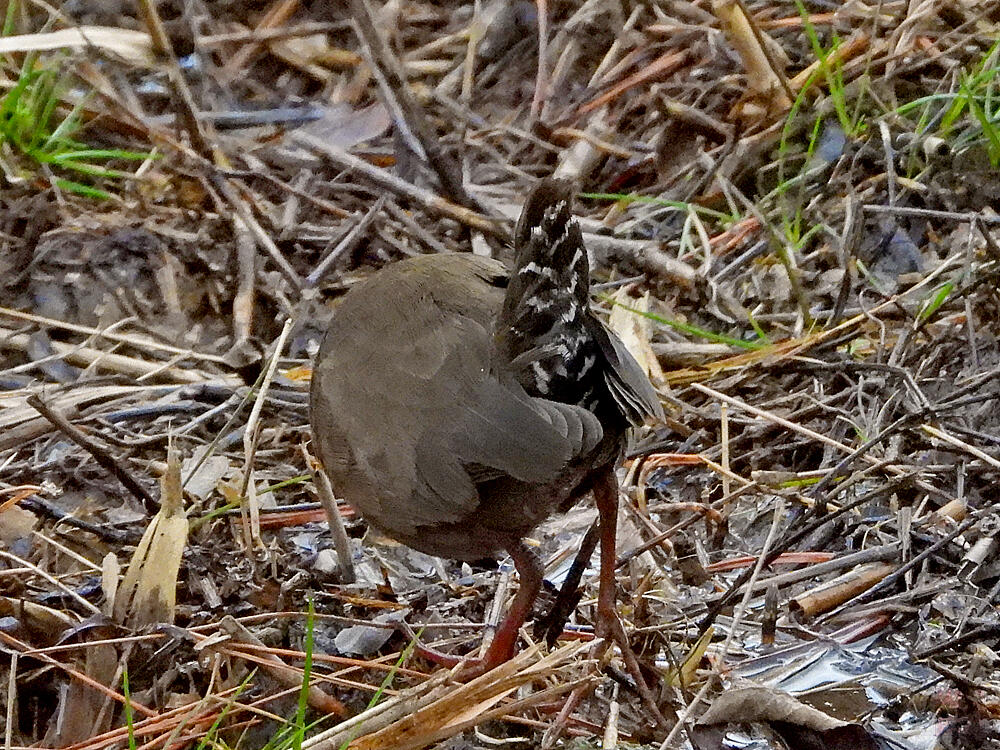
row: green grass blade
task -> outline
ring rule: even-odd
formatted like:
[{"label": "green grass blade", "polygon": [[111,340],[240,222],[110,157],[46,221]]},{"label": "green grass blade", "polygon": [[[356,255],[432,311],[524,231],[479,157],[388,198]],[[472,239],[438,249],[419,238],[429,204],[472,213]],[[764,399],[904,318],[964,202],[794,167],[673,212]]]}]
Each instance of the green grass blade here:
[{"label": "green grass blade", "polygon": [[131,704],[128,671],[126,667],[122,673],[122,691],[125,699],[123,705],[124,713],[128,734],[128,746],[130,750],[136,750],[137,745],[134,730],[134,722]]},{"label": "green grass blade", "polygon": [[308,607],[306,623],[305,658],[304,662],[302,684],[299,695],[294,727],[293,746],[296,750],[300,750],[305,737],[306,723],[305,719],[308,706],[308,698],[313,660],[315,612],[313,600],[311,596],[308,600]]},{"label": "green grass blade", "polygon": [[227,699],[225,705],[196,746],[196,750],[207,750],[219,747],[216,737],[223,722],[230,712],[239,697],[249,685],[256,674],[256,670],[252,670],[237,687],[232,696]]},{"label": "green grass blade", "polygon": [[[413,652],[423,632],[422,627],[404,649],[397,660],[383,679],[379,687],[373,695],[366,706],[366,710],[371,708],[377,705],[385,691],[392,683],[399,668],[403,665]],[[337,750],[346,750],[356,737],[361,730],[360,724],[340,746]]]},{"label": "green grass blade", "polygon": [[20,0],[8,0],[1,33],[3,37],[11,36],[14,32],[17,15],[20,9]]},{"label": "green grass blade", "polygon": [[977,119],[988,142],[987,151],[989,155],[991,166],[996,167],[1000,164],[1000,134],[996,125],[988,116],[967,87],[966,82],[963,81],[962,86],[966,93],[967,103],[972,114]]},{"label": "green grass blade", "polygon": [[922,323],[928,320],[946,301],[953,290],[955,285],[953,281],[948,281],[939,287],[933,297],[928,300],[918,314],[918,321]]},{"label": "green grass blade", "polygon": [[626,310],[631,313],[645,317],[659,324],[667,326],[687,334],[713,342],[726,344],[735,347],[750,350],[762,349],[766,344],[755,341],[749,341],[720,334],[689,324],[663,317],[654,313],[633,308],[606,295],[598,295],[600,299]]},{"label": "green grass blade", "polygon": [[60,178],[55,180],[56,186],[65,191],[79,196],[92,198],[100,200],[111,200],[112,194],[106,191],[74,181]]},{"label": "green grass blade", "polygon": [[661,206],[683,212],[693,211],[702,216],[732,223],[740,218],[688,202],[664,199],[651,196],[619,193],[580,193],[579,197],[583,199],[598,200],[606,200],[625,203],[647,203]]},{"label": "green grass blade", "polygon": [[63,163],[81,159],[118,159],[136,161],[143,161],[151,158],[156,159],[161,158],[160,154],[114,149],[94,149],[80,148],[76,150],[54,155],[50,161],[54,163]]}]

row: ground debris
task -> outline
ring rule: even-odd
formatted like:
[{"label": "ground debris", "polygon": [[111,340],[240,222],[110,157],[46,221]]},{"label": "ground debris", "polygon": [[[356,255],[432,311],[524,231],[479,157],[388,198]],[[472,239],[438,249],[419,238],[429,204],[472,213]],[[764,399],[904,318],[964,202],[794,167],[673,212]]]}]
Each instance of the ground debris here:
[{"label": "ground debris", "polygon": [[[115,745],[194,747],[202,740],[252,749],[277,740],[331,748],[555,746],[718,747],[727,733],[748,742],[807,742],[787,727],[907,748],[992,747],[997,738],[997,489],[1000,473],[1000,259],[997,11],[988,3],[607,2],[156,2],[156,17],[134,16],[130,3],[81,1],[54,6],[11,3],[5,28],[0,127],[0,619],[10,745],[95,750]],[[671,735],[654,728],[617,656],[600,665],[590,658],[597,575],[586,569],[580,599],[554,649],[531,645],[502,668],[464,686],[413,654],[414,641],[474,656],[517,584],[509,560],[462,564],[430,558],[377,537],[343,502],[324,511],[313,486],[308,424],[308,369],[331,308],[346,289],[389,261],[429,251],[507,252],[506,241],[531,180],[554,172],[578,180],[580,218],[603,304],[660,389],[667,420],[639,432],[624,473],[619,556],[619,613],[664,713],[678,723]],[[548,581],[534,616],[541,619],[595,516],[587,501],[536,531]],[[337,512],[346,531],[338,552],[326,531],[327,512]],[[156,512],[161,479],[173,487],[170,507]],[[356,35],[352,12],[371,21]],[[356,580],[342,579],[347,554]]]}]

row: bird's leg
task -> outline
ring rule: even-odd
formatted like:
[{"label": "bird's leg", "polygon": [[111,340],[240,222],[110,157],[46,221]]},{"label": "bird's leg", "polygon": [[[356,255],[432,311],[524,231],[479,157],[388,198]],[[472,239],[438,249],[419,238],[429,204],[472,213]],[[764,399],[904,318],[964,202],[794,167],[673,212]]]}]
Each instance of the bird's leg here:
[{"label": "bird's leg", "polygon": [[[623,626],[617,614],[615,604],[615,572],[617,560],[616,541],[618,503],[618,485],[613,469],[607,469],[594,482],[592,489],[599,514],[597,527],[599,531],[601,547],[599,590],[595,626],[596,635],[603,640],[598,642],[594,655],[598,660],[603,661],[612,642],[618,645],[631,677],[634,681],[644,703],[659,726],[669,730],[669,724],[663,716],[649,687],[646,683]],[[561,735],[573,711],[594,687],[591,682],[576,688],[565,701],[557,719],[548,729],[543,739],[542,748],[553,747]],[[597,536],[593,526],[581,546],[575,565],[585,553],[588,560],[594,546],[587,547],[589,538]],[[564,597],[561,590],[558,598]]]},{"label": "bird's leg", "polygon": [[596,519],[582,540],[580,547],[558,593],[553,607],[535,626],[535,635],[539,638],[543,632],[547,643],[552,648],[563,631],[567,621],[581,599],[580,583],[584,572],[589,564],[600,537],[600,521]]},{"label": "bird's leg", "polygon": [[599,515],[600,527],[600,574],[595,629],[596,635],[618,645],[627,668],[645,704],[661,727],[669,727],[669,723],[661,713],[651,689],[646,683],[615,606],[616,570],[617,557],[616,550],[616,541],[618,506],[618,482],[613,468],[608,468],[594,483],[593,492]]},{"label": "bird's leg", "polygon": [[472,679],[498,666],[513,657],[519,631],[528,616],[540,588],[544,572],[540,558],[519,539],[506,547],[513,560],[519,576],[519,587],[510,608],[497,628],[485,655],[478,659],[465,659],[446,654],[418,645],[416,650],[422,656],[440,665],[450,667],[462,665],[456,678],[463,680]]},{"label": "bird's leg", "polygon": [[619,500],[617,479],[613,468],[604,471],[594,484],[593,493],[599,516],[600,534],[600,564],[599,587],[595,628],[598,637],[613,637],[617,630],[624,632],[618,617],[615,604],[617,550],[616,545],[617,521]]},{"label": "bird's leg", "polygon": [[539,556],[520,539],[507,547],[519,576],[519,588],[509,610],[499,625],[483,659],[490,669],[511,658],[514,653],[519,631],[530,613],[541,586],[544,570]]}]

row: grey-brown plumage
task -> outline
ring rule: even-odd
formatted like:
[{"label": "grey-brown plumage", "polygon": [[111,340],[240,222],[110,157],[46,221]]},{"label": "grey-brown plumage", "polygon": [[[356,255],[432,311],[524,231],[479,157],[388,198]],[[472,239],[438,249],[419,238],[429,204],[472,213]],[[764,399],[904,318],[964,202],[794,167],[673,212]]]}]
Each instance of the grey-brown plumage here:
[{"label": "grey-brown plumage", "polygon": [[541,520],[591,490],[594,478],[612,472],[623,450],[626,426],[661,412],[655,391],[620,341],[593,316],[589,306],[589,270],[580,232],[570,213],[570,187],[561,181],[545,180],[529,196],[515,235],[516,263],[510,274],[500,262],[464,254],[423,256],[394,263],[352,289],[337,308],[315,362],[311,395],[311,416],[315,448],[336,491],[383,533],[426,553],[471,561],[503,549],[512,554],[521,576],[521,592],[502,631],[510,642],[491,649],[493,663],[506,659],[540,582],[539,567],[520,542]]}]

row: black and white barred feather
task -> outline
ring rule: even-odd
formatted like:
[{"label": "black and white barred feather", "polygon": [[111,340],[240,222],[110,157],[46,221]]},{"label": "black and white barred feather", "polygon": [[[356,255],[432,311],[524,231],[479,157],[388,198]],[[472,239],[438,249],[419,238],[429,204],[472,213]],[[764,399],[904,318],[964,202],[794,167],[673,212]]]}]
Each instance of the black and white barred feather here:
[{"label": "black and white barred feather", "polygon": [[515,232],[515,262],[494,336],[501,363],[531,395],[597,410],[602,402],[612,400],[623,417],[633,424],[641,423],[647,415],[661,414],[659,401],[643,372],[621,342],[594,317],[590,309],[589,261],[580,229],[571,212],[572,186],[563,180],[542,180],[527,199]]},{"label": "black and white barred feather", "polygon": [[526,204],[515,232],[516,259],[497,326],[498,341],[501,355],[516,378],[529,394],[584,406],[593,395],[592,380],[589,376],[600,354],[589,329],[589,263],[579,227],[572,217],[570,206],[571,189],[568,183],[546,179],[533,191]]}]

